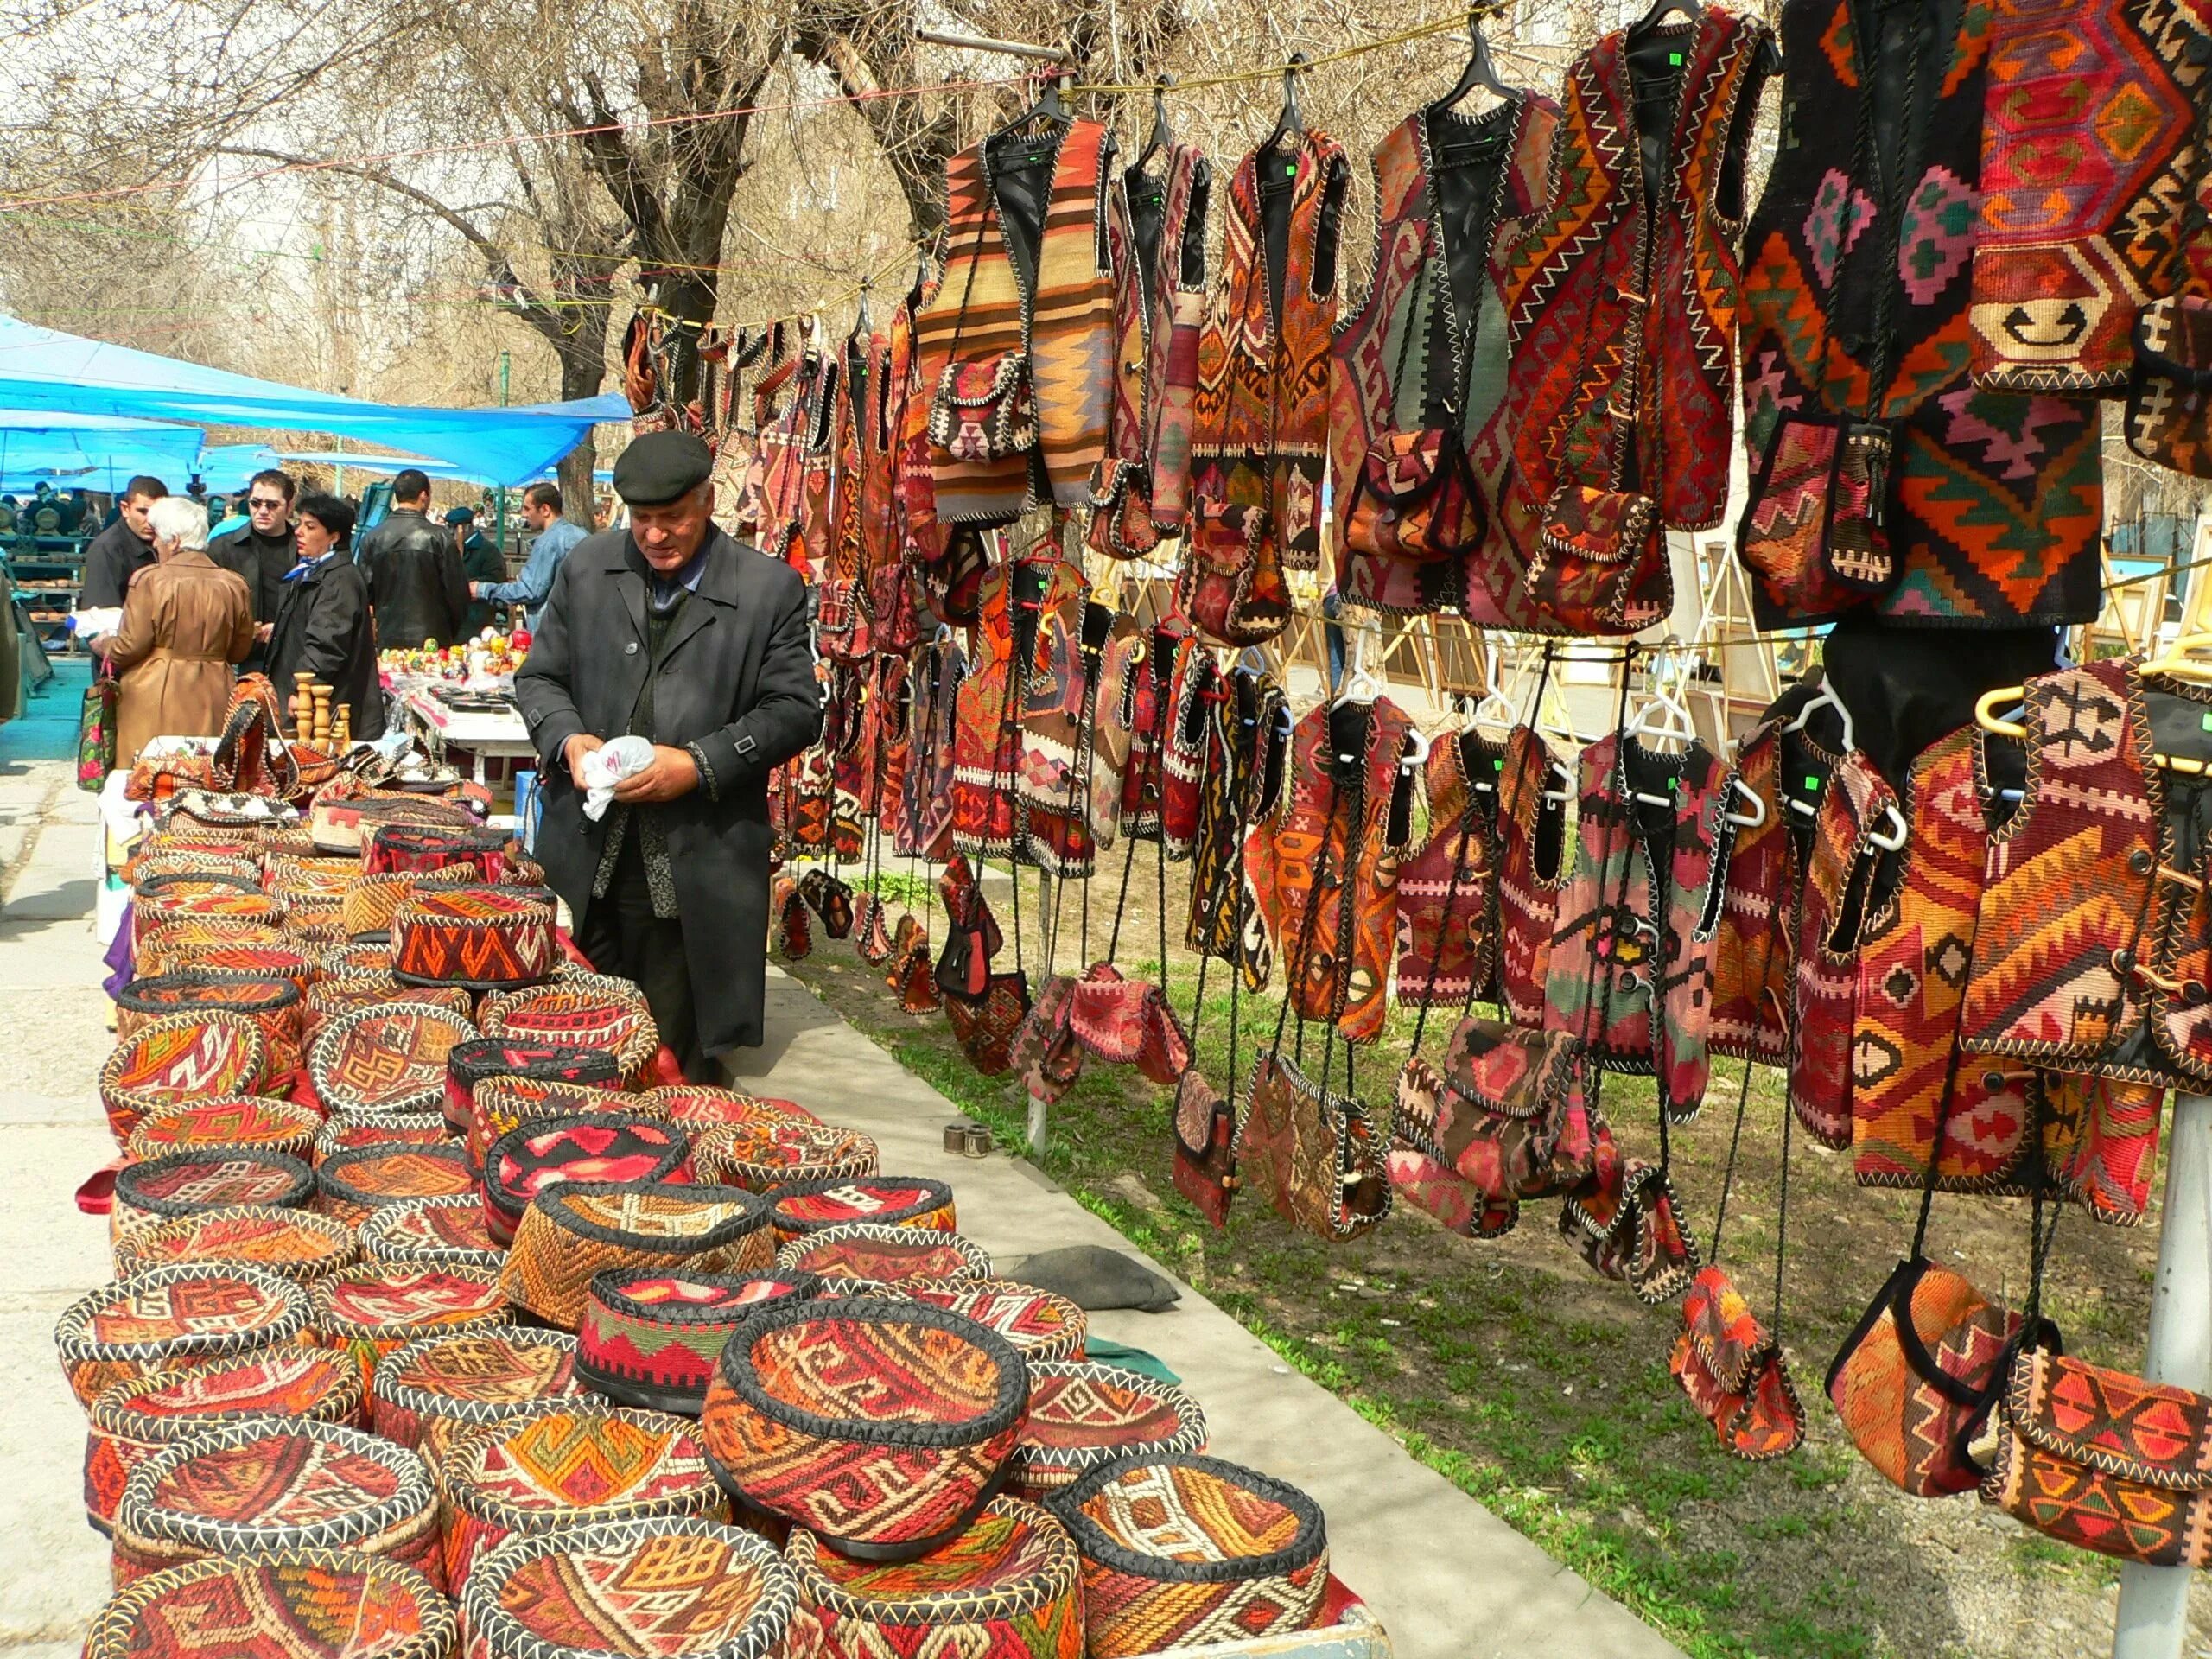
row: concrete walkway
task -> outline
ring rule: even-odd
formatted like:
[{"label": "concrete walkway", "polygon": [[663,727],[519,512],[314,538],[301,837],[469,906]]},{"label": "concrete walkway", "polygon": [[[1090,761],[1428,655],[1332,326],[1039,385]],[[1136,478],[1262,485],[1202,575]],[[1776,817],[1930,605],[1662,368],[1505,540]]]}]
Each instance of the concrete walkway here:
[{"label": "concrete walkway", "polygon": [[[86,1524],[80,1497],[83,1419],[53,1358],[52,1323],[68,1300],[108,1278],[105,1224],[77,1213],[71,1197],[78,1180],[112,1155],[93,1084],[111,1043],[90,919],[98,837],[90,798],[74,790],[65,762],[22,757],[53,753],[54,733],[22,721],[0,729],[0,1112],[16,1185],[0,1201],[0,1399],[10,1403],[0,1455],[0,1659],[68,1659],[109,1589],[107,1547]],[[1401,1659],[1488,1659],[1572,1652],[1588,1659],[1661,1659],[1675,1648],[1402,1450],[1331,1395],[1294,1373],[1229,1317],[1185,1286],[1183,1301],[1164,1314],[1096,1314],[1101,1333],[1154,1351],[1179,1373],[1208,1411],[1214,1452],[1299,1484],[1325,1507],[1336,1571],[1388,1625]],[[739,1081],[874,1135],[887,1169],[944,1178],[956,1186],[963,1230],[1001,1259],[1071,1243],[1131,1247],[1025,1161],[947,1157],[939,1133],[956,1109],[772,966],[767,1046],[747,1058]]]}]

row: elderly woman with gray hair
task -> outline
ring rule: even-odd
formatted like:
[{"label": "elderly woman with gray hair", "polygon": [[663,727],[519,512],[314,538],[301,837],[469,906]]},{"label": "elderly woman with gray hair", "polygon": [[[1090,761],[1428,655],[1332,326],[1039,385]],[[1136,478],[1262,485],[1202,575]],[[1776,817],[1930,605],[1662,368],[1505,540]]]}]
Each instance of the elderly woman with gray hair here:
[{"label": "elderly woman with gray hair", "polygon": [[150,739],[166,735],[216,735],[220,730],[233,686],[232,667],[251,650],[255,631],[252,598],[242,577],[217,565],[207,556],[208,522],[205,508],[188,498],[169,496],[153,503],[149,512],[156,563],[130,582],[119,625],[105,653],[110,665],[120,673],[117,766],[129,768]]}]

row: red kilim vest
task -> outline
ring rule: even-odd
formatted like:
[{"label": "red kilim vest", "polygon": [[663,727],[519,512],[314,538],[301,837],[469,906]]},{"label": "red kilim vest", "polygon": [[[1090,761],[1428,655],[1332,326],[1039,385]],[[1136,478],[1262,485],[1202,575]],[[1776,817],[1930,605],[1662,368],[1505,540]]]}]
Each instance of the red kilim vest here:
[{"label": "red kilim vest", "polygon": [[1790,924],[1795,907],[1797,863],[1781,785],[1783,743],[1780,720],[1768,720],[1744,738],[1738,749],[1735,778],[1765,808],[1763,820],[1754,827],[1736,826],[1726,864],[1713,954],[1714,1002],[1708,1045],[1716,1053],[1778,1065],[1784,1060],[1794,961]]},{"label": "red kilim vest", "polygon": [[1563,772],[1548,743],[1533,728],[1516,727],[1506,738],[1505,765],[1500,774],[1499,864],[1500,949],[1498,973],[1501,998],[1514,1024],[1535,1029],[1544,1024],[1549,958],[1561,893],[1572,873],[1564,801],[1547,801],[1545,795],[1560,789]]},{"label": "red kilim vest", "polygon": [[1800,1123],[1822,1144],[1837,1149],[1850,1146],[1853,1134],[1851,1065],[1859,981],[1859,945],[1866,889],[1879,852],[1868,838],[1895,828],[1888,814],[1897,798],[1863,752],[1843,755],[1822,797],[1796,916],[1795,1008],[1787,1069],[1790,1105]]},{"label": "red kilim vest", "polygon": [[1425,772],[1429,829],[1426,844],[1408,855],[1399,872],[1397,893],[1400,918],[1397,999],[1406,1006],[1455,1008],[1490,992],[1495,982],[1498,942],[1497,874],[1500,861],[1498,798],[1506,753],[1503,741],[1492,742],[1472,730],[1435,738]]}]

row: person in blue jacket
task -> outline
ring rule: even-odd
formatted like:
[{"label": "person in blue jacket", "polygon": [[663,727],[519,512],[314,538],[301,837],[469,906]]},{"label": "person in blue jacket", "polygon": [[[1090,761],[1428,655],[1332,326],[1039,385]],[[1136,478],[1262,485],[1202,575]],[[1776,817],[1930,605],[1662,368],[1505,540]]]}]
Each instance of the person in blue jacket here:
[{"label": "person in blue jacket", "polygon": [[534,633],[555,577],[570,550],[588,534],[585,528],[563,517],[563,501],[557,486],[548,481],[531,484],[524,493],[523,509],[524,522],[537,534],[521,571],[512,582],[471,583],[474,598],[500,606],[520,604],[525,607],[527,626]]}]

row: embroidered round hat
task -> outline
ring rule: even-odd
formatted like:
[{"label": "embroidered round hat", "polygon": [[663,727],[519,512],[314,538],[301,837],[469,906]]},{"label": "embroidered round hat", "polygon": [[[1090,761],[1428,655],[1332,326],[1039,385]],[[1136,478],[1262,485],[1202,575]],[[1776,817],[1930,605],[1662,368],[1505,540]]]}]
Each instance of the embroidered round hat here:
[{"label": "embroidered round hat", "polygon": [[513,1535],[542,1535],[598,1524],[655,1517],[694,1516],[727,1522],[729,1506],[708,1464],[695,1427],[664,1414],[581,1400],[548,1404],[531,1414],[457,1433],[435,1473],[448,1510],[443,1550],[446,1580],[456,1596],[464,1592],[474,1562]]},{"label": "embroidered round hat", "polygon": [[302,893],[329,895],[341,893],[345,887],[360,874],[361,867],[357,858],[319,856],[278,852],[264,852],[265,886],[272,893],[285,897]]},{"label": "embroidered round hat", "polygon": [[880,1174],[863,1177],[829,1177],[786,1182],[767,1193],[779,1236],[785,1241],[855,1223],[953,1232],[958,1230],[951,1188],[944,1183],[926,1178]]},{"label": "embroidered round hat", "polygon": [[418,1454],[364,1430],[339,1425],[263,1418],[223,1426],[156,1452],[132,1471],[118,1503],[113,1526],[115,1580],[119,1589],[152,1573],[203,1557],[236,1557],[290,1548],[346,1549],[391,1559],[419,1569],[442,1589],[436,1496],[428,1467]]},{"label": "embroidered round hat", "polygon": [[[175,973],[200,971],[251,978],[281,977],[291,982],[304,997],[320,969],[316,962],[296,945],[281,941],[272,934],[269,939],[203,944],[189,949],[178,949],[175,933],[156,941],[154,950],[139,953],[135,960],[138,973],[144,977],[162,977]],[[303,1023],[305,1003],[301,1005]]]},{"label": "embroidered round hat", "polygon": [[358,1226],[381,1205],[416,1198],[474,1195],[476,1183],[460,1149],[448,1144],[428,1146],[385,1141],[330,1154],[315,1173],[319,1190],[315,1207]]},{"label": "embroidered round hat", "polygon": [[130,1038],[119,1041],[100,1069],[98,1088],[112,1135],[120,1147],[144,1117],[164,1107],[219,1096],[252,1095],[259,1090],[267,1072],[267,1046],[256,1023],[234,1014],[210,1012],[168,1015],[149,1021]]},{"label": "embroidered round hat", "polygon": [[472,1018],[474,1003],[474,995],[459,987],[420,987],[402,985],[385,972],[359,972],[324,978],[309,988],[302,1004],[302,1036],[309,1051],[332,1020],[365,1009],[391,1005],[415,1006],[436,1010],[465,1021]]},{"label": "embroidered round hat", "polygon": [[133,1160],[149,1160],[173,1153],[215,1147],[250,1147],[307,1158],[322,1120],[313,1109],[290,1101],[247,1095],[229,1095],[167,1103],[144,1117],[129,1136],[124,1151]]},{"label": "embroidered round hat", "polygon": [[172,921],[134,948],[133,965],[138,976],[157,977],[189,969],[248,965],[254,958],[238,954],[252,946],[289,956],[303,954],[274,925],[263,923],[192,918]]},{"label": "embroidered round hat", "polygon": [[791,1573],[772,1546],[753,1533],[695,1517],[655,1517],[594,1525],[512,1539],[475,1561],[461,1605],[473,1659],[781,1659],[792,1618],[796,1599]]},{"label": "embroidered round hat", "polygon": [[364,975],[377,976],[389,981],[392,959],[388,941],[348,941],[326,946],[321,954],[320,965],[322,974],[330,977],[348,977]]},{"label": "embroidered round hat", "polygon": [[454,1659],[459,1649],[458,1622],[453,1608],[425,1574],[401,1562],[352,1550],[284,1549],[237,1560],[209,1557],[149,1575],[114,1596],[94,1618],[82,1659]]},{"label": "embroidered round hat", "polygon": [[985,1279],[909,1281],[897,1285],[894,1292],[978,1321],[1007,1339],[1032,1367],[1033,1381],[1038,1363],[1082,1358],[1088,1319],[1082,1308],[1065,1296],[1003,1279]]},{"label": "embroidered round hat", "polygon": [[270,1420],[358,1426],[365,1408],[364,1385],[358,1369],[342,1357],[309,1347],[283,1346],[194,1370],[161,1371],[104,1390],[89,1406],[84,1488],[87,1512],[96,1529],[109,1531],[127,1478],[156,1452],[236,1421]]},{"label": "embroidered round hat", "polygon": [[485,1080],[474,1089],[471,1102],[471,1119],[464,1143],[473,1167],[480,1170],[492,1143],[524,1124],[611,1111],[630,1118],[656,1116],[639,1096],[595,1085],[551,1082],[503,1074]]},{"label": "embroidered round hat", "polygon": [[115,996],[117,1036],[126,1039],[152,1020],[177,1013],[195,1014],[211,1011],[233,1014],[252,1020],[263,1032],[271,1076],[289,1075],[300,1065],[302,999],[299,988],[288,977],[275,976],[257,977],[195,969],[130,982]]},{"label": "embroidered round hat", "polygon": [[321,944],[336,942],[346,937],[341,922],[346,886],[326,887],[303,887],[285,892],[282,899],[281,930],[285,937]]},{"label": "embroidered round hat", "polygon": [[578,1374],[606,1396],[627,1405],[695,1417],[700,1413],[721,1350],[732,1332],[756,1311],[785,1300],[805,1300],[818,1294],[821,1282],[811,1274],[774,1268],[744,1274],[718,1274],[646,1268],[608,1270],[594,1276],[579,1328]]},{"label": "embroidered round hat", "polygon": [[701,1136],[695,1149],[695,1160],[701,1177],[765,1193],[786,1183],[813,1179],[836,1180],[873,1176],[878,1170],[877,1144],[865,1134],[770,1114],[713,1128]]},{"label": "embroidered round hat", "polygon": [[478,991],[497,991],[536,985],[561,961],[553,905],[545,899],[510,889],[476,886],[421,888],[398,908],[391,923],[395,975],[404,982],[463,985]]},{"label": "embroidered round hat", "polygon": [[822,1652],[835,1655],[957,1655],[965,1659],[1084,1659],[1084,1644],[1079,1558],[1074,1544],[1059,1522],[1033,1504],[997,1497],[957,1535],[910,1562],[882,1563],[847,1558],[803,1528],[792,1529],[784,1554],[798,1580],[798,1621],[816,1624]]},{"label": "embroidered round hat", "polygon": [[980,1324],[918,1302],[864,1297],[772,1304],[743,1324],[724,1345],[701,1421],[708,1451],[726,1488],[743,1503],[821,1535],[842,1554],[881,1560],[912,1559],[957,1535],[995,1491],[1019,1433],[1028,1398],[1027,1372],[1014,1346]]},{"label": "embroidered round hat", "polygon": [[259,860],[236,849],[200,851],[189,843],[175,843],[167,837],[149,837],[123,866],[119,873],[123,880],[135,890],[174,875],[226,875],[248,887],[258,887],[263,878]]},{"label": "embroidered round hat", "polygon": [[371,1261],[486,1269],[496,1273],[504,1262],[505,1250],[492,1238],[486,1225],[480,1202],[468,1196],[405,1200],[379,1207],[359,1225],[358,1234],[363,1255]]},{"label": "embroidered round hat", "polygon": [[550,984],[486,998],[479,1011],[484,1034],[598,1048],[614,1054],[626,1084],[637,1088],[650,1080],[660,1039],[641,991],[632,981],[589,972],[566,973]]},{"label": "embroidered round hat", "polygon": [[993,1267],[987,1253],[961,1235],[923,1229],[855,1222],[791,1239],[778,1250],[776,1266],[814,1273],[835,1290],[877,1287],[898,1287],[914,1281],[988,1279]]},{"label": "embroidered round hat", "polygon": [[377,1262],[363,1264],[311,1285],[310,1294],[319,1339],[325,1346],[346,1351],[367,1380],[382,1357],[410,1343],[445,1332],[505,1326],[511,1313],[493,1269],[441,1264]]},{"label": "embroidered round hat", "polygon": [[575,1397],[582,1389],[573,1375],[575,1339],[561,1332],[508,1325],[426,1337],[383,1357],[371,1385],[371,1421],[376,1432],[410,1447],[455,1429],[527,1414],[543,1401]]},{"label": "embroidered round hat", "polygon": [[341,929],[347,941],[391,939],[397,912],[420,893],[435,888],[468,885],[472,872],[459,868],[449,870],[359,874],[344,888],[339,909]]},{"label": "embroidered round hat", "polygon": [[441,1109],[448,1054],[455,1045],[478,1033],[465,1017],[418,1003],[386,1003],[359,1009],[330,1019],[313,1041],[308,1061],[309,1079],[325,1111],[371,1110],[391,1112],[431,1112]]},{"label": "embroidered round hat", "polygon": [[342,799],[326,791],[318,797],[308,816],[308,831],[319,852],[359,858],[375,830],[388,824],[468,828],[477,824],[476,816],[461,804],[429,795],[378,792]]},{"label": "embroidered round hat", "polygon": [[338,1273],[356,1261],[359,1249],[353,1230],[336,1218],[302,1210],[230,1205],[130,1229],[115,1241],[113,1251],[116,1276],[123,1280],[156,1267],[230,1262],[257,1267],[302,1284]]},{"label": "embroidered round hat", "polygon": [[507,873],[507,853],[515,844],[505,830],[445,826],[388,824],[377,827],[362,849],[364,869],[372,875],[396,873],[429,874],[458,869],[476,884],[499,884]]},{"label": "embroidered round hat", "polygon": [[613,1055],[606,1051],[572,1045],[517,1040],[493,1036],[475,1038],[458,1045],[449,1052],[443,1109],[448,1121],[457,1133],[465,1133],[472,1120],[474,1093],[477,1084],[497,1076],[519,1077],[531,1080],[620,1088],[620,1070]]},{"label": "embroidered round hat", "polygon": [[168,893],[140,894],[133,899],[133,945],[137,948],[172,925],[189,921],[272,925],[279,918],[276,903],[270,894],[254,888],[206,887],[200,891],[181,890]]},{"label": "embroidered round hat", "polygon": [[1328,1549],[1322,1511],[1306,1495],[1285,1483],[1228,1462],[1203,1457],[1160,1455],[1118,1459],[1094,1469],[1047,1502],[1073,1538],[1081,1556],[1089,1653],[1099,1659],[1115,1659],[1312,1629],[1321,1608],[1328,1579]]},{"label": "embroidered round hat", "polygon": [[442,1114],[432,1112],[393,1113],[342,1111],[333,1113],[318,1130],[311,1148],[310,1162],[318,1169],[334,1154],[381,1144],[438,1147],[452,1144]]},{"label": "embroidered round hat", "polygon": [[103,1389],[165,1368],[193,1367],[232,1359],[255,1351],[306,1341],[312,1315],[303,1287],[260,1268],[227,1262],[157,1267],[88,1293],[71,1304],[56,1323],[56,1344],[60,1363],[80,1403],[87,1406]]},{"label": "embroidered round hat", "polygon": [[1090,1361],[1032,1362],[1030,1412],[1009,1463],[1009,1491],[1039,1501],[1105,1463],[1125,1458],[1202,1452],[1207,1442],[1207,1422],[1197,1401],[1186,1390],[1132,1370]]},{"label": "embroidered round hat", "polygon": [[184,1150],[125,1166],[116,1173],[110,1218],[111,1240],[118,1239],[131,1230],[162,1221],[232,1206],[289,1210],[304,1207],[315,1195],[315,1177],[307,1162],[283,1154],[258,1148],[216,1147]]},{"label": "embroidered round hat", "polygon": [[143,900],[152,912],[165,900],[189,895],[243,892],[257,894],[264,890],[257,872],[238,873],[201,870],[142,874],[133,884],[134,904]]},{"label": "embroidered round hat", "polygon": [[642,1091],[639,1098],[650,1103],[658,1115],[691,1128],[695,1134],[719,1126],[761,1120],[816,1122],[811,1116],[782,1103],[772,1103],[741,1090],[687,1083],[663,1085]]},{"label": "embroidered round hat", "polygon": [[723,1186],[565,1182],[538,1193],[524,1214],[503,1269],[503,1284],[515,1306],[566,1332],[579,1325],[592,1279],[600,1271],[625,1267],[682,1268],[706,1273],[747,1273],[770,1267],[775,1249],[766,1207],[757,1196]]},{"label": "embroidered round hat", "polygon": [[500,1137],[488,1150],[480,1177],[486,1219],[490,1234],[502,1244],[511,1243],[531,1200],[563,1182],[581,1181],[601,1184],[686,1183],[690,1179],[689,1139],[668,1123],[610,1112],[526,1122]]}]

